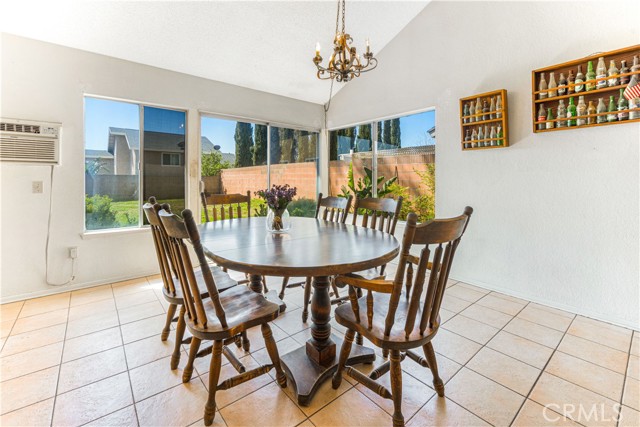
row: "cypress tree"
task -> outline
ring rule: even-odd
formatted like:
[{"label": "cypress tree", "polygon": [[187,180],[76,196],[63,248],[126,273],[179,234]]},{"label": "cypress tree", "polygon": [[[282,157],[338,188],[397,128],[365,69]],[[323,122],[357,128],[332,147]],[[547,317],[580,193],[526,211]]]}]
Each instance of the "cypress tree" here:
[{"label": "cypress tree", "polygon": [[234,138],[236,145],[236,156],[235,167],[244,167],[253,165],[253,160],[252,151],[253,147],[252,126],[250,123],[237,122],[235,132]]},{"label": "cypress tree", "polygon": [[337,141],[338,132],[336,131],[329,131],[329,143],[330,151],[329,156],[330,154],[330,160],[338,160],[338,139]]},{"label": "cypress tree", "polygon": [[280,137],[279,128],[275,127],[271,127],[270,136],[271,136],[270,155],[270,160],[271,164],[279,164],[281,156]]},{"label": "cypress tree", "polygon": [[257,166],[260,165],[266,165],[267,159],[267,126],[263,125],[254,125],[254,139],[255,143],[253,153],[253,164]]},{"label": "cypress tree", "polygon": [[400,120],[401,119],[398,118],[391,120],[390,139],[390,144],[394,147],[400,148],[401,146],[401,137]]},{"label": "cypress tree", "polygon": [[357,131],[357,137],[358,139],[371,140],[371,125],[369,124],[362,124],[364,125],[359,125]]},{"label": "cypress tree", "polygon": [[382,141],[384,145],[385,143],[385,148],[392,144],[391,143],[391,120],[385,120],[384,123],[383,130],[383,134]]},{"label": "cypress tree", "polygon": [[294,132],[292,129],[284,128],[279,128],[280,152],[280,163],[292,163],[294,159],[291,157],[294,143]]}]

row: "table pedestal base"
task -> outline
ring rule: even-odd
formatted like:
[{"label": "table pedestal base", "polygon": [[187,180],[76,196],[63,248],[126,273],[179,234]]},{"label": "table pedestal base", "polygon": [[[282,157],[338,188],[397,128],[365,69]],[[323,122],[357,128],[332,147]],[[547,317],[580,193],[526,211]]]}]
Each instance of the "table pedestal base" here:
[{"label": "table pedestal base", "polygon": [[[296,389],[298,403],[303,406],[308,406],[312,398],[322,383],[326,380],[336,371],[339,357],[335,356],[324,367],[311,360],[307,354],[307,349],[305,345],[293,351],[281,356],[282,367]],[[375,359],[375,355],[374,350],[369,348],[358,345],[353,343],[350,355],[347,361],[347,365],[351,365],[361,363],[372,363]],[[336,350],[338,354],[342,346],[343,339],[333,334],[330,339],[336,344]]]}]

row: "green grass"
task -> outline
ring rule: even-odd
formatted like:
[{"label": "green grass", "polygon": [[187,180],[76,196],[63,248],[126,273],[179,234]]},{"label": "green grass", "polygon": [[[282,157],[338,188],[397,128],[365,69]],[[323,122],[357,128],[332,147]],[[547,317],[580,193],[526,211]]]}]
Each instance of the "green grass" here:
[{"label": "green grass", "polygon": [[[116,216],[117,227],[137,226],[139,218],[139,205],[137,200],[129,201],[111,202],[111,210]],[[289,206],[289,211],[292,216],[300,216],[313,217],[315,213],[315,201],[308,199],[299,199],[292,202]],[[180,199],[172,199],[168,200],[161,200],[160,203],[168,203],[171,207],[172,212],[179,214],[184,210],[184,200]],[[265,204],[263,199],[257,198],[251,200],[251,207],[252,209],[251,216],[256,216],[256,210],[260,210]],[[242,217],[247,217],[247,204],[240,204]],[[205,223],[204,209],[201,209],[201,221]],[[212,208],[208,207],[210,220],[213,220]],[[236,216],[236,212],[234,208],[234,216]]]}]

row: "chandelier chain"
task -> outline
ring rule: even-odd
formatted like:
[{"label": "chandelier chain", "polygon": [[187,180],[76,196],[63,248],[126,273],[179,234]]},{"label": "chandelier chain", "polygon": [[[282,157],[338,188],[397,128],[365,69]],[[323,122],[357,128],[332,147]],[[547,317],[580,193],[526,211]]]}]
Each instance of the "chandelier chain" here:
[{"label": "chandelier chain", "polygon": [[345,22],[346,8],[345,1],[347,0],[342,0],[342,33],[343,35],[346,33],[345,28]]},{"label": "chandelier chain", "polygon": [[337,10],[336,19],[335,33],[336,35],[338,34],[340,15],[340,0],[338,0],[338,6]]}]

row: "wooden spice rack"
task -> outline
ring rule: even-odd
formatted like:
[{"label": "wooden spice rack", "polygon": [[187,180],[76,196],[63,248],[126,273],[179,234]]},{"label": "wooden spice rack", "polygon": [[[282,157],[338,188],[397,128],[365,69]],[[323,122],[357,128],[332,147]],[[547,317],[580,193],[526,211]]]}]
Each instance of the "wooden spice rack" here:
[{"label": "wooden spice rack", "polygon": [[[502,89],[460,99],[461,147],[463,151],[504,148],[509,146],[508,129],[508,122],[507,91]],[[489,106],[493,97],[497,102],[497,96],[501,96],[502,108],[499,110],[484,112],[477,114],[474,112],[465,116],[464,111],[465,104],[471,105],[475,106],[478,97],[482,105],[486,99]],[[500,126],[502,131],[502,136],[491,138],[487,135],[482,139],[476,139],[472,141],[465,141],[465,135],[468,129],[470,133],[474,130],[478,131],[481,126],[484,130],[485,124],[489,130],[493,126],[497,127]],[[476,121],[479,117],[481,120]]]},{"label": "wooden spice rack", "polygon": [[[635,55],[640,56],[640,45],[635,45],[626,48],[594,54],[590,56],[556,65],[543,68],[532,71],[532,121],[534,133],[539,133],[600,126],[618,124],[640,122],[640,118],[598,123],[594,123],[577,126],[571,126],[557,127],[557,121],[568,122],[566,118],[557,119],[558,100],[565,100],[565,105],[568,109],[568,99],[573,97],[576,106],[580,95],[584,97],[587,106],[591,100],[597,106],[599,98],[604,98],[604,103],[608,108],[610,96],[614,96],[615,103],[617,108],[620,89],[625,89],[628,84],[623,84],[586,91],[587,82],[592,83],[595,87],[599,81],[608,80],[614,76],[586,80],[586,76],[588,67],[588,62],[592,61],[595,72],[599,57],[604,57],[607,75],[611,59],[615,61],[616,66],[620,69],[622,60],[626,60],[627,66],[631,69]],[[546,92],[538,90],[541,77],[543,72],[548,85],[549,81],[549,73],[554,73],[556,82],[559,86],[559,77],[561,72],[568,78],[570,69],[577,73],[577,68],[580,64],[585,77],[585,81],[578,84],[567,84],[567,89],[577,86],[584,86],[580,92],[539,99],[540,92]],[[546,120],[538,121],[537,115],[541,103],[547,108],[552,107],[554,120]],[[609,112],[595,114],[590,114],[572,117],[571,120],[596,118],[600,116],[606,116]],[[617,79],[627,76],[637,75],[640,81],[640,71],[616,74]],[[619,113],[640,112],[640,108],[615,111]],[[553,128],[546,129],[547,123],[553,123]],[[538,125],[542,125],[545,129],[538,129]]]}]

